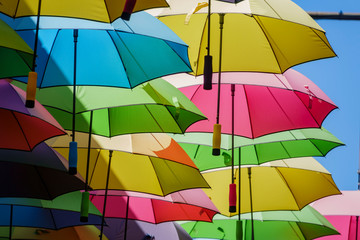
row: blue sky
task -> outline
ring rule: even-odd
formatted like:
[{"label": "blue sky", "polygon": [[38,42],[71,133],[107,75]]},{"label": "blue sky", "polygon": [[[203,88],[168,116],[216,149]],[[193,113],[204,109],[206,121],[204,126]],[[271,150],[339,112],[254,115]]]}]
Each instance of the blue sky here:
[{"label": "blue sky", "polygon": [[[346,146],[337,148],[333,150],[324,158],[317,158],[333,175],[333,177],[340,190],[357,190],[357,171],[359,167],[359,151],[360,93],[360,21],[336,20],[318,20],[319,25],[325,30],[330,43],[339,57],[310,62],[294,67],[309,78],[315,83],[336,103],[339,108],[331,113],[325,120],[323,126],[346,144]],[[345,12],[353,12],[360,13],[360,2],[353,0],[344,0],[340,1],[330,0],[292,0],[306,11],[337,12],[341,11]]]}]

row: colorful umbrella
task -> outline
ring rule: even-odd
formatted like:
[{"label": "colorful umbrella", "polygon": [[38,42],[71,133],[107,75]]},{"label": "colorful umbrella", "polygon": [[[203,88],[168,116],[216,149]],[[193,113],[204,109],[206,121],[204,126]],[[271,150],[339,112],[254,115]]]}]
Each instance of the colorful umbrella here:
[{"label": "colorful umbrella", "polygon": [[[0,226],[9,226],[8,233],[10,239],[12,239],[12,235],[15,227],[36,227],[48,229],[59,229],[71,226],[83,225],[85,224],[79,221],[81,198],[81,192],[80,191],[64,194],[52,200],[53,201],[27,198],[0,198],[0,209],[1,213],[0,222]],[[91,204],[89,211],[89,222],[86,224],[101,224],[101,214],[94,205]]]},{"label": "colorful umbrella", "polygon": [[[157,16],[189,45],[189,57],[195,75],[200,75],[204,73],[204,56],[208,53],[207,48],[209,39],[211,42],[209,50],[213,56],[215,72],[221,64],[221,71],[227,72],[232,71],[243,71],[262,72],[281,73],[292,66],[312,60],[335,56],[322,28],[303,10],[291,1],[280,1],[246,0],[234,5],[218,1],[212,1],[211,14],[210,20],[212,24],[209,26],[207,21],[208,15],[207,9],[197,9],[197,13],[192,15],[190,20],[185,23],[186,15],[192,13],[199,1],[186,0],[182,1],[168,0],[170,9],[152,10],[151,13]],[[219,21],[221,15],[224,16],[223,21]],[[206,38],[211,30],[210,39]]]},{"label": "colorful umbrella", "polygon": [[83,189],[84,185],[84,181],[77,175],[70,175],[66,172],[59,170],[43,167],[11,162],[4,162],[0,161],[0,181],[4,183],[1,188],[0,197],[12,197],[33,198],[49,200],[56,198],[56,197],[66,193]]},{"label": "colorful umbrella", "polygon": [[13,149],[30,151],[39,143],[49,138],[65,134],[65,132],[58,122],[52,116],[40,103],[33,109],[29,109],[24,106],[25,98],[25,92],[9,83],[7,80],[0,80],[0,123],[1,129],[0,148],[5,149]]},{"label": "colorful umbrella", "polygon": [[[52,230],[40,228],[35,228],[17,227],[13,228],[13,232],[12,233],[13,239],[23,239],[30,240],[28,239],[51,240],[62,240],[66,239],[77,240],[99,240],[99,230],[93,225],[88,226],[81,226],[69,227],[58,230]],[[8,239],[7,234],[9,229],[3,228],[5,227],[0,227],[0,239]],[[105,240],[109,238],[104,237]]]},{"label": "colorful umbrella", "polygon": [[[240,190],[241,213],[278,210],[299,210],[311,202],[324,197],[340,193],[329,172],[313,159],[308,157],[312,161],[307,161],[295,159],[287,159],[284,166],[284,161],[279,165],[276,161],[268,163],[269,166],[241,167],[241,171]],[[235,213],[230,213],[228,204],[229,192],[229,188],[225,187],[231,182],[231,169],[226,168],[218,171],[211,170],[203,172],[203,176],[210,185],[211,189],[203,189],[205,191],[222,214],[229,216],[235,215]],[[239,171],[236,169],[234,178],[238,178]]]},{"label": "colorful umbrella", "polygon": [[[112,0],[98,0],[90,2],[88,1],[63,1],[60,5],[58,1],[50,0],[36,1],[30,0],[19,0],[15,2],[4,2],[0,7],[0,12],[12,17],[16,18],[39,15],[44,16],[59,16],[93,20],[103,22],[112,22],[121,16],[124,10],[130,7],[124,7],[128,4],[135,4],[133,10],[134,12],[156,7],[167,7],[168,5],[165,0],[136,0],[138,1],[120,0],[116,1]],[[39,13],[39,4],[41,9]]]},{"label": "colorful umbrella", "polygon": [[[185,190],[170,194],[165,197],[157,197],[153,195],[126,191],[111,191],[108,193],[106,217],[109,218],[120,218],[144,221],[157,224],[163,222],[183,220],[194,220],[211,222],[213,217],[218,211],[204,192],[200,189],[193,189],[189,190]],[[90,200],[101,212],[103,209],[104,197],[105,196],[96,191],[90,193]],[[196,195],[199,199],[197,204],[192,202]],[[175,200],[173,200],[180,197],[181,199],[180,203]],[[181,193],[187,191],[186,195]],[[202,204],[199,200],[205,201]],[[212,208],[207,208],[204,206],[209,206]]]},{"label": "colorful umbrella", "polygon": [[[157,79],[141,85],[131,90],[129,89],[88,86],[77,86],[76,118],[77,124],[74,130],[87,133],[89,132],[91,110],[93,110],[93,120],[92,133],[94,134],[111,137],[121,134],[148,132],[164,132],[183,133],[189,125],[197,121],[205,119],[205,117],[192,102],[172,85],[161,79]],[[72,130],[72,101],[73,89],[70,87],[58,87],[54,88],[39,89],[38,93],[38,99],[60,123],[65,129]],[[110,124],[116,123],[110,130],[104,122],[107,122],[111,120]],[[18,85],[24,87],[23,83]]]},{"label": "colorful umbrella", "polygon": [[[300,129],[275,133],[253,139],[237,136],[235,136],[234,148],[238,148],[234,152],[234,164],[239,166],[239,158],[242,165],[256,165],[275,160],[290,158],[295,158],[311,156],[325,156],[331,150],[344,144],[333,135],[325,129]],[[220,156],[216,156],[212,155],[212,136],[208,133],[202,133],[185,133],[184,135],[174,134],[173,137],[193,160],[200,171],[224,167],[231,165],[232,148],[231,135],[222,134],[222,142]]]},{"label": "colorful umbrella", "polygon": [[31,151],[14,150],[4,149],[0,149],[0,161],[9,162],[13,162],[31,165],[44,167],[49,168],[60,170],[65,172],[67,169],[68,161],[55,150],[47,145],[45,142],[41,142]]},{"label": "colorful umbrella", "polygon": [[[79,86],[110,86],[126,88],[132,88],[146,81],[170,74],[191,71],[187,53],[188,46],[173,32],[159,20],[144,12],[140,12],[133,15],[132,20],[127,22],[120,19],[112,24],[100,23],[78,19],[49,17],[43,19],[39,27],[39,45],[36,71],[38,75],[37,87],[42,88],[56,86],[71,86],[75,84]],[[28,44],[33,45],[35,32],[34,18],[21,18],[11,21],[7,19],[9,23]],[[23,82],[27,82],[27,78],[16,78]],[[74,51],[74,41],[76,41],[76,48]],[[74,29],[78,31],[74,36]]]},{"label": "colorful umbrella", "polygon": [[[169,222],[157,224],[153,224],[145,222],[137,221],[133,220],[129,220],[127,227],[128,230],[127,239],[152,240],[150,239],[163,240],[190,240],[192,239],[188,233],[178,224],[173,222]],[[106,221],[109,226],[105,226],[105,234],[109,239],[114,240],[124,240],[125,225],[124,223],[126,221],[122,219],[111,218],[107,218]]]},{"label": "colorful umbrella", "polygon": [[5,21],[0,20],[0,55],[2,56],[0,62],[0,78],[13,77],[22,76],[26,76],[30,70],[30,68],[33,52],[31,49],[19,35],[4,22]]},{"label": "colorful umbrella", "polygon": [[[216,103],[218,93],[217,89],[206,91],[202,89],[201,85],[197,85],[179,88],[205,115],[210,120],[200,122],[189,127],[186,132],[213,132],[213,125],[219,120],[222,125],[222,133],[232,134],[233,111],[235,124],[234,134],[250,138],[256,138],[271,133],[302,128],[319,128],[327,115],[337,107],[332,102],[317,97],[317,95],[307,91],[304,86],[301,92],[297,90],[304,83],[299,83],[293,87],[273,87],[266,86],[266,81],[264,80],[265,85],[241,84],[234,84],[222,83],[221,92],[220,91],[222,108],[219,110],[213,107]],[[233,72],[223,77],[230,77],[232,83],[247,75]]]},{"label": "colorful umbrella", "polygon": [[[323,236],[339,234],[329,221],[310,206],[306,206],[301,211],[279,211],[257,212],[253,214],[255,233],[255,239],[259,239],[299,240],[312,239]],[[228,217],[218,214],[214,216],[212,223],[202,222],[198,221],[194,222],[185,222],[180,225],[194,238],[214,238],[221,239],[236,240],[236,232],[238,216]],[[240,218],[243,223],[243,239],[251,239],[251,234],[248,234],[251,230],[250,214],[242,214]]]},{"label": "colorful umbrella", "polygon": [[[335,235],[339,234],[333,226],[319,213],[310,206],[306,206],[301,211],[279,211],[257,212],[253,214],[254,216],[255,239],[264,240],[274,239],[283,240],[299,240],[312,239],[323,236],[330,235]],[[214,216],[212,223],[198,221],[194,222],[186,222],[180,225],[194,238],[214,238],[221,239],[236,240],[236,232],[238,216],[228,217],[218,214]],[[243,239],[251,239],[251,234],[249,234],[251,229],[250,220],[250,214],[242,214],[241,219],[243,223]]]},{"label": "colorful umbrella", "polygon": [[[336,228],[336,229],[342,234],[335,239],[340,240],[344,240],[346,239],[351,240],[355,240],[360,239],[360,226],[359,222],[360,210],[359,204],[360,198],[360,191],[341,191],[342,195],[328,197],[314,202],[311,205],[328,219]],[[325,237],[320,239],[329,240],[336,240],[332,237]]]},{"label": "colorful umbrella", "polygon": [[[109,190],[124,190],[141,192],[164,196],[170,193],[185,189],[194,188],[208,188],[208,185],[193,163],[190,158],[188,160],[181,163],[165,159],[166,158],[148,156],[144,155],[127,153],[126,152],[114,151],[111,159],[109,159],[109,150],[95,149],[91,149],[89,171],[89,184],[94,190],[99,189],[106,189],[106,184],[107,170],[111,160],[111,165],[109,179]],[[78,170],[80,174],[85,175],[86,169],[86,161],[79,161]],[[87,149],[78,149],[79,159],[87,159]],[[55,148],[63,157],[67,155],[69,150],[64,148]]]}]

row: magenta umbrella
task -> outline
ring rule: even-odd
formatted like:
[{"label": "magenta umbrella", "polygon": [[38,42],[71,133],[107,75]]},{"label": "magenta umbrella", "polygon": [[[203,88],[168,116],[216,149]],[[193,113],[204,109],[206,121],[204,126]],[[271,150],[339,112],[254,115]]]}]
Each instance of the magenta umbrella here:
[{"label": "magenta umbrella", "polygon": [[66,134],[64,130],[48,111],[39,103],[37,103],[35,108],[25,108],[25,99],[26,93],[22,90],[12,85],[6,80],[2,79],[0,82],[0,128],[1,135],[0,140],[0,148],[5,149],[13,149],[30,151],[39,143],[53,137]]},{"label": "magenta umbrella", "polygon": [[[125,219],[124,224],[124,239],[127,239],[128,227],[127,229],[128,220],[137,220],[155,224],[174,221],[187,220],[202,221],[211,222],[214,215],[219,212],[218,210],[202,189],[189,189],[176,192],[168,195],[164,197],[141,193],[128,191],[110,191],[106,199],[106,211],[103,211],[105,198],[104,191],[93,191],[90,196],[91,202],[97,207],[99,211],[106,212],[105,217],[108,219]],[[134,239],[130,237],[129,239]]]},{"label": "magenta umbrella", "polygon": [[327,218],[332,225],[340,232],[341,236],[328,236],[319,238],[319,240],[356,240],[360,239],[360,222],[359,218],[360,214],[360,191],[342,191],[342,195],[330,196],[316,201],[311,204],[314,208]]},{"label": "magenta umbrella", "polygon": [[[168,81],[172,83],[180,89],[204,114],[209,120],[200,121],[190,126],[186,132],[213,132],[213,126],[218,118],[221,125],[221,132],[227,134],[232,134],[232,89],[234,94],[234,117],[235,121],[234,134],[250,138],[256,138],[264,135],[281,131],[304,128],[318,128],[329,113],[337,107],[316,85],[303,75],[293,70],[288,70],[283,75],[279,74],[238,72],[234,72],[222,73],[220,110],[216,109],[218,92],[216,86],[211,90],[203,91],[201,84],[186,86],[178,84],[182,77],[176,76],[180,79],[168,78]],[[196,80],[202,82],[200,78]]]}]

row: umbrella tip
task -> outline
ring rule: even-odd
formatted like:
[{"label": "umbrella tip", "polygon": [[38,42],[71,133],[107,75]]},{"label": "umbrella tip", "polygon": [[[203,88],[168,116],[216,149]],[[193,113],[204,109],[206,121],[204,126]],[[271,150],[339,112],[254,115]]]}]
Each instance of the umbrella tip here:
[{"label": "umbrella tip", "polygon": [[77,174],[77,167],[69,167],[69,171],[67,172],[71,175],[73,175]]},{"label": "umbrella tip", "polygon": [[80,222],[88,222],[88,217],[86,216],[81,216],[80,218]]},{"label": "umbrella tip", "polygon": [[27,108],[34,108],[35,104],[35,101],[33,100],[26,100],[25,105]]}]

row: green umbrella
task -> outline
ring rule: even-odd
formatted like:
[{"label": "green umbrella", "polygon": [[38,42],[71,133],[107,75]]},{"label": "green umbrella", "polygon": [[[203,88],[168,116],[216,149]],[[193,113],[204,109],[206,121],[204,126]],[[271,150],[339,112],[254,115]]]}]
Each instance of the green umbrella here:
[{"label": "green umbrella", "polygon": [[[234,148],[238,148],[234,152],[234,164],[239,165],[239,151],[241,154],[241,165],[256,165],[275,160],[311,156],[324,156],[332,149],[339,146],[344,145],[341,141],[324,128],[320,129],[314,128],[309,129],[302,129],[280,132],[253,139],[238,136],[234,136]],[[174,135],[172,136],[183,148],[194,161],[201,171],[223,167],[231,165],[231,135],[222,134],[221,152],[220,156],[212,156],[212,138],[211,133],[187,133],[183,135]]]},{"label": "green umbrella", "polygon": [[[308,205],[300,211],[277,211],[259,212],[253,213],[254,218],[255,240],[303,240],[312,239],[324,236],[339,234],[333,226],[318,212]],[[236,240],[236,229],[238,218],[238,216],[228,217],[218,214],[213,219],[213,223],[196,221],[197,222],[186,222],[181,225],[193,238],[212,238],[219,239]],[[243,237],[241,240],[251,239],[251,231],[250,214],[242,214],[241,219],[243,223]]]},{"label": "green umbrella", "polygon": [[27,76],[29,72],[32,61],[33,51],[25,42],[11,27],[7,25],[4,21],[0,20],[0,74],[0,78],[14,77],[21,76]]},{"label": "green umbrella", "polygon": [[[76,101],[76,131],[88,133],[90,124],[91,112],[93,112],[92,134],[110,137],[122,134],[138,133],[143,132],[160,132],[183,133],[193,123],[206,118],[190,100],[173,86],[162,79],[157,79],[132,89],[90,86],[77,86]],[[72,87],[65,86],[63,87],[58,87],[39,89],[37,98],[66,130],[72,130],[72,91]],[[24,86],[23,84],[15,83],[16,85]]]}]

